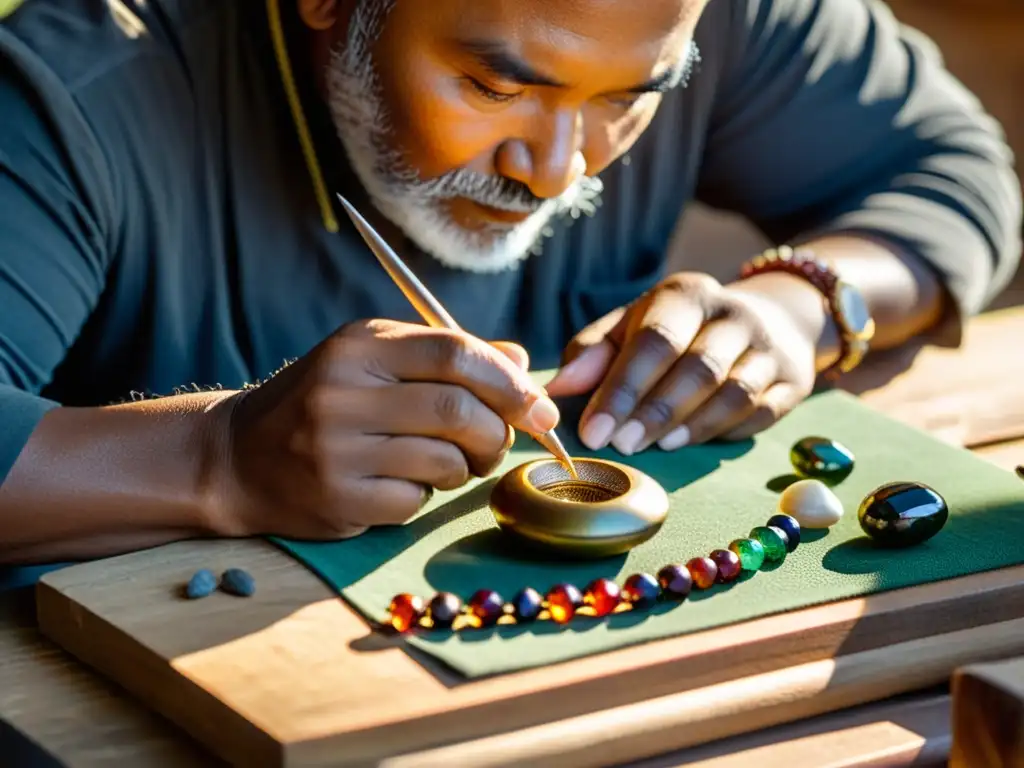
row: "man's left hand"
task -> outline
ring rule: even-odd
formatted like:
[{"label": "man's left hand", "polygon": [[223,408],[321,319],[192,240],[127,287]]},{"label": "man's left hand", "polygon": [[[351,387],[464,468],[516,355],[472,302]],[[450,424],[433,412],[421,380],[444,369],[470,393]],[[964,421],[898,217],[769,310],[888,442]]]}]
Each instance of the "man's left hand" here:
[{"label": "man's left hand", "polygon": [[703,273],[680,273],[670,276],[630,306],[616,310],[583,330],[566,349],[565,364],[546,388],[551,397],[594,393],[580,421],[580,438],[589,449],[597,450],[611,443],[620,452],[629,456],[656,443],[663,451],[714,439],[743,440],[773,424],[811,393],[816,375],[816,340],[788,309],[753,280],[725,286]]}]

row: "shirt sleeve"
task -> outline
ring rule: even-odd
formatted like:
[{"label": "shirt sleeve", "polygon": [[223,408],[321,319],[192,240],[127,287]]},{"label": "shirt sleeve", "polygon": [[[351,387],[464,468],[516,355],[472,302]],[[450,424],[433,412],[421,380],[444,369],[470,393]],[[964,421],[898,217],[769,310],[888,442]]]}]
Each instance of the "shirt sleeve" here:
[{"label": "shirt sleeve", "polygon": [[41,418],[59,404],[40,395],[77,337],[103,291],[108,263],[110,185],[105,183],[101,154],[90,139],[90,129],[67,91],[39,61],[0,26],[0,264],[0,485],[4,480]]},{"label": "shirt sleeve", "polygon": [[826,234],[850,233],[879,237],[918,256],[933,267],[949,291],[959,321],[980,311],[1011,280],[1020,259],[1021,191],[1001,129],[968,90],[947,71],[935,46],[924,36],[899,24],[885,4],[870,0],[737,0],[725,3],[711,36],[724,50],[697,197],[712,206],[742,214],[775,242],[793,244]]}]

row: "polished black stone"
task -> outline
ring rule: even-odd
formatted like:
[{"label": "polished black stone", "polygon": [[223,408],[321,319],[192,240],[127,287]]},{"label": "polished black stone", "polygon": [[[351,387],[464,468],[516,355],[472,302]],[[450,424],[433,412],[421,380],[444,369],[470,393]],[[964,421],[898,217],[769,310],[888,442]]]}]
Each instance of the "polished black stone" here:
[{"label": "polished black stone", "polygon": [[889,547],[907,547],[919,544],[931,538],[943,528],[949,517],[948,505],[941,495],[929,486],[916,482],[894,482],[879,487],[863,499],[858,511],[858,520],[863,530],[879,545]]},{"label": "polished black stone", "polygon": [[432,598],[428,606],[429,615],[435,627],[450,627],[462,610],[463,604],[459,597],[449,592],[439,592]]},{"label": "polished black stone", "polygon": [[798,521],[794,518],[788,515],[779,513],[773,516],[766,521],[767,526],[777,528],[785,533],[787,540],[787,551],[791,552],[795,550],[800,543],[801,539],[801,527]]},{"label": "polished black stone", "polygon": [[519,621],[531,621],[537,618],[543,608],[543,597],[539,592],[529,587],[526,587],[518,592],[513,598],[511,602],[514,617]]},{"label": "polished black stone", "polygon": [[817,479],[835,483],[844,480],[853,470],[855,461],[853,453],[837,441],[817,436],[809,436],[798,441],[790,449],[790,461],[797,474],[803,477]]}]

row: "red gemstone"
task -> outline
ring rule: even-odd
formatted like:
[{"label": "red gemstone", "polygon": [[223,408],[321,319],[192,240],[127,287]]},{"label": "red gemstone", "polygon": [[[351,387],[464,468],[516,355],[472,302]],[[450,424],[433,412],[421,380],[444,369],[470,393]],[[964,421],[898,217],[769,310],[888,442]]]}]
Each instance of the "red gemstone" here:
[{"label": "red gemstone", "polygon": [[717,568],[717,573],[716,580],[720,583],[727,583],[733,581],[740,575],[742,568],[740,559],[736,553],[731,550],[725,549],[717,549],[710,553],[710,558],[715,564]]},{"label": "red gemstone", "polygon": [[717,577],[717,566],[715,562],[707,557],[696,557],[689,561],[686,566],[690,573],[692,578],[693,584],[700,589],[706,589],[713,585]]},{"label": "red gemstone", "polygon": [[616,583],[606,578],[600,578],[591,582],[585,589],[583,599],[585,604],[592,608],[596,616],[604,616],[610,613],[618,606],[620,598],[620,589]]},{"label": "red gemstone", "polygon": [[576,611],[583,603],[583,598],[578,588],[570,584],[560,584],[553,587],[546,596],[545,600],[551,619],[557,623],[564,624],[572,620]]},{"label": "red gemstone", "polygon": [[424,600],[417,596],[404,593],[395,596],[392,600],[389,607],[390,621],[393,627],[400,632],[406,632],[417,624],[424,614],[425,610]]},{"label": "red gemstone", "polygon": [[504,610],[504,600],[496,591],[487,589],[480,589],[472,595],[467,605],[469,613],[477,619],[481,626],[486,626],[492,624],[500,618]]}]

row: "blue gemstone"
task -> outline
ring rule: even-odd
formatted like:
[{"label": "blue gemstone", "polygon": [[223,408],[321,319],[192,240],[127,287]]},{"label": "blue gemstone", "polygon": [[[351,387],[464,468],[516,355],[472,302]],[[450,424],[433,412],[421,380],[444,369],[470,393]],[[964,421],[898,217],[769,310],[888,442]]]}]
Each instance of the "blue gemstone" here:
[{"label": "blue gemstone", "polygon": [[189,581],[186,587],[186,595],[188,599],[197,599],[205,597],[211,594],[217,588],[217,581],[216,577],[212,571],[208,569],[201,569],[194,574]]},{"label": "blue gemstone", "polygon": [[790,516],[785,514],[776,514],[769,519],[766,523],[767,526],[778,528],[786,534],[787,542],[787,551],[791,552],[795,550],[801,541],[801,527],[797,520]]},{"label": "blue gemstone", "polygon": [[230,568],[222,574],[221,586],[222,590],[230,594],[245,597],[251,596],[255,591],[255,580],[250,574],[243,570],[238,568]]},{"label": "blue gemstone", "polygon": [[514,616],[517,621],[531,621],[537,618],[543,607],[543,598],[541,594],[530,587],[526,587],[517,593],[513,598],[511,602]]},{"label": "blue gemstone", "polygon": [[660,585],[656,578],[646,573],[638,573],[632,575],[625,581],[622,592],[627,601],[637,608],[648,607],[656,602],[660,593]]}]

